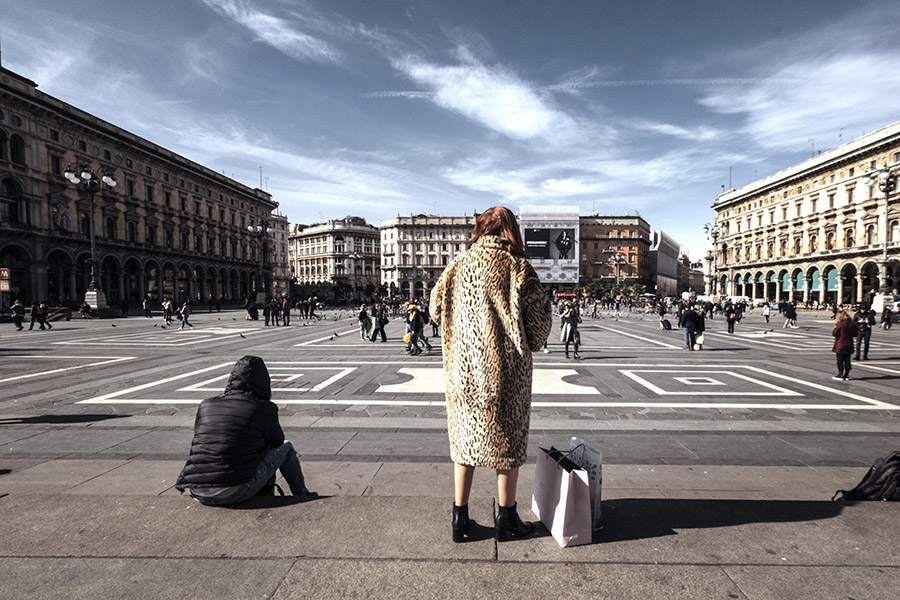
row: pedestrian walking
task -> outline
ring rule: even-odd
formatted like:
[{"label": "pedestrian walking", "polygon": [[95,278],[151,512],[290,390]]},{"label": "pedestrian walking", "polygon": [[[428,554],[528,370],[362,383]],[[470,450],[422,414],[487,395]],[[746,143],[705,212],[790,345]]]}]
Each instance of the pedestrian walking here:
[{"label": "pedestrian walking", "polygon": [[770,315],[771,311],[770,304],[767,300],[766,303],[763,308],[762,312],[762,316],[764,317],[766,323],[768,324],[770,320]]},{"label": "pedestrian walking", "polygon": [[148,296],[143,299],[142,304],[142,310],[143,308],[145,318],[152,318],[151,300],[149,296]]},{"label": "pedestrian walking", "polygon": [[705,316],[706,310],[702,305],[698,305],[695,309],[697,316],[695,327],[695,343],[697,350],[702,351],[705,340]]},{"label": "pedestrian walking", "polygon": [[46,327],[48,330],[53,328],[48,319],[50,315],[50,310],[49,306],[46,301],[42,301],[38,304],[40,311],[40,322],[42,326],[41,328]]},{"label": "pedestrian walking", "polygon": [[837,313],[835,320],[835,326],[831,334],[835,339],[832,350],[836,354],[838,375],[831,379],[840,380],[848,380],[851,367],[851,357],[853,353],[853,348],[854,340],[858,333],[858,326],[844,309]]},{"label": "pedestrian walking", "polygon": [[272,304],[271,300],[267,300],[264,304],[263,309],[263,313],[265,322],[265,326],[269,326],[272,319]]},{"label": "pedestrian walking", "polygon": [[41,310],[37,302],[33,302],[30,308],[30,323],[29,330],[33,330],[34,325],[37,321],[40,330],[46,329],[42,323],[41,314]]},{"label": "pedestrian walking", "polygon": [[361,340],[366,341],[368,338],[372,323],[372,319],[368,314],[365,303],[360,306],[360,311],[358,315],[358,319],[359,323]]},{"label": "pedestrian walking", "polygon": [[733,335],[734,333],[735,324],[737,321],[737,312],[736,308],[733,304],[729,303],[725,307],[725,311],[727,327],[727,333]]},{"label": "pedestrian walking", "polygon": [[871,310],[865,305],[861,305],[858,311],[854,314],[853,319],[857,326],[858,330],[856,341],[856,347],[855,358],[858,362],[862,353],[862,360],[868,360],[868,355],[872,328],[876,324],[875,317]]},{"label": "pedestrian walking", "polygon": [[580,344],[580,334],[578,330],[578,324],[583,322],[578,310],[574,308],[570,303],[565,303],[562,310],[560,328],[561,332],[560,341],[565,344],[565,357],[570,359],[569,352],[569,348],[570,342],[574,347],[574,359],[580,359],[578,351]]},{"label": "pedestrian walking", "polygon": [[892,325],[892,311],[890,305],[886,304],[883,309],[881,314],[880,323],[882,329],[887,330],[891,329]]},{"label": "pedestrian walking", "polygon": [[389,322],[387,316],[386,310],[384,306],[381,302],[376,301],[373,308],[373,327],[370,339],[370,342],[375,342],[377,336],[380,333],[382,343],[386,342],[387,338],[385,333],[384,326]]},{"label": "pedestrian walking", "polygon": [[799,328],[796,324],[797,315],[796,304],[795,300],[790,302],[786,302],[784,306],[783,313],[785,320],[783,328]]},{"label": "pedestrian walking", "polygon": [[422,350],[419,344],[419,340],[422,340],[427,350],[430,352],[432,348],[423,335],[424,330],[425,320],[423,313],[416,304],[410,304],[409,311],[410,339],[409,350],[411,355],[415,356],[421,354]]},{"label": "pedestrian walking", "polygon": [[192,301],[189,299],[185,300],[180,310],[181,325],[178,330],[183,330],[186,325],[192,329],[193,329],[193,325],[189,323],[189,317],[191,313],[191,309]]},{"label": "pedestrian walking", "polygon": [[283,326],[289,326],[290,322],[291,310],[291,301],[287,298],[283,298],[281,304],[282,316],[282,320]]},{"label": "pedestrian walking", "polygon": [[23,325],[25,313],[26,311],[24,306],[18,298],[17,298],[11,307],[11,311],[14,325],[15,325],[18,332],[24,329]]},{"label": "pedestrian walking", "polygon": [[699,313],[686,306],[679,319],[678,325],[682,330],[684,338],[684,350],[693,351],[693,347],[696,341],[696,336],[699,319]]},{"label": "pedestrian walking", "polygon": [[532,352],[540,350],[550,333],[552,322],[550,303],[533,268],[528,261],[515,215],[505,207],[493,207],[478,216],[469,248],[444,270],[431,293],[431,317],[442,328],[450,452],[454,465],[454,499],[452,519],[452,538],[455,543],[464,541],[471,529],[468,504],[475,467],[496,469],[499,507],[494,533],[498,541],[528,537],[535,531],[535,524],[522,522],[517,512],[516,494],[519,468],[526,460],[532,388]]},{"label": "pedestrian walking", "polygon": [[255,356],[243,356],[234,366],[223,394],[202,401],[197,411],[190,454],[176,482],[176,489],[183,493],[187,490],[195,501],[208,506],[224,506],[244,502],[264,490],[274,490],[275,474],[279,470],[295,496],[317,497],[307,487],[296,451],[290,441],[286,441],[278,417],[278,408],[271,400],[271,379],[263,359]]}]

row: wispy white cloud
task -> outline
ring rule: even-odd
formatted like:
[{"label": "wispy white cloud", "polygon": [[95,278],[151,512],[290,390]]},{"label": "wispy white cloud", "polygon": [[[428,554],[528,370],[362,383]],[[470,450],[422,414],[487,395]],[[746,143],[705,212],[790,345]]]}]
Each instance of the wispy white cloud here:
[{"label": "wispy white cloud", "polygon": [[341,61],[341,52],[331,44],[320,38],[300,30],[296,23],[263,11],[247,0],[201,0],[207,5],[220,14],[229,18],[253,32],[259,40],[296,59],[321,63],[336,63]]},{"label": "wispy white cloud", "polygon": [[[581,137],[577,122],[536,93],[533,87],[508,70],[501,67],[490,67],[463,53],[468,61],[455,65],[438,65],[410,56],[394,61],[395,68],[417,83],[430,89],[432,93],[428,98],[438,106],[464,116],[494,131],[516,140],[540,139],[547,142],[560,143]],[[410,98],[410,92],[400,94]]]},{"label": "wispy white cloud", "polygon": [[762,84],[748,89],[725,88],[702,98],[699,103],[718,113],[740,115],[746,120],[742,131],[763,148],[786,150],[804,147],[809,139],[826,139],[837,141],[837,132],[844,128],[854,135],[875,123],[885,125],[899,118],[895,98],[900,97],[900,78],[882,75],[900,71],[900,55],[874,51],[803,58],[781,67],[777,75],[798,82],[791,86]]},{"label": "wispy white cloud", "polygon": [[639,131],[664,135],[689,141],[700,142],[708,141],[717,139],[722,133],[711,127],[706,126],[692,127],[684,127],[670,123],[662,123],[641,119],[635,119],[637,120],[625,121],[624,124],[632,129]]}]

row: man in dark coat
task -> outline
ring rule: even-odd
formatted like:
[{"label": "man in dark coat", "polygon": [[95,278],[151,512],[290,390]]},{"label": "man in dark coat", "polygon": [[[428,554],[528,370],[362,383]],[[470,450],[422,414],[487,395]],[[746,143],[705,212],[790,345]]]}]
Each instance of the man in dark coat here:
[{"label": "man in dark coat", "polygon": [[260,357],[244,356],[234,366],[223,395],[204,400],[198,408],[190,455],[176,482],[176,489],[182,492],[189,488],[192,497],[202,504],[216,506],[235,504],[250,499],[266,486],[274,481],[276,470],[280,470],[294,496],[316,495],[307,490],[298,457],[291,443],[285,440],[278,418],[278,408],[271,400],[271,382],[265,363]]},{"label": "man in dark coat", "polygon": [[387,314],[386,310],[381,302],[376,302],[373,308],[373,329],[370,338],[370,342],[375,342],[377,336],[380,332],[382,342],[386,342],[387,340],[384,327],[388,322]]},{"label": "man in dark coat", "polygon": [[876,324],[875,315],[866,305],[861,305],[859,309],[853,316],[853,320],[857,325],[858,331],[856,341],[856,348],[855,359],[859,361],[862,352],[862,360],[868,360],[868,353],[870,344],[871,332],[872,327]]},{"label": "man in dark coat", "polygon": [[700,317],[697,313],[688,306],[679,319],[679,327],[683,330],[685,350],[693,350]]}]

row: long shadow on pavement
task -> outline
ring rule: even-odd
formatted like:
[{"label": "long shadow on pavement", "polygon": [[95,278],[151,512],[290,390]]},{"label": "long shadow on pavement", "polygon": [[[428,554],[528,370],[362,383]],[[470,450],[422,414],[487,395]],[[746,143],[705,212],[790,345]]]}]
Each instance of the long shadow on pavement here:
[{"label": "long shadow on pavement", "polygon": [[594,534],[594,543],[624,541],[675,535],[682,529],[727,527],[752,523],[777,523],[810,521],[834,518],[841,514],[844,504],[839,502],[825,501],[662,499],[616,499],[602,502],[604,528]]}]

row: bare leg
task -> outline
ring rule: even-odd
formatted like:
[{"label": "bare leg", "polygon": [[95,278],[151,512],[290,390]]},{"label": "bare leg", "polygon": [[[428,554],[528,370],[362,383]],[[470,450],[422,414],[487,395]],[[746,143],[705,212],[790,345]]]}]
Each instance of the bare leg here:
[{"label": "bare leg", "polygon": [[516,493],[519,469],[516,468],[512,469],[497,469],[498,499],[500,507],[511,507],[515,505],[516,501]]},{"label": "bare leg", "polygon": [[465,465],[454,463],[454,501],[455,505],[461,507],[468,504],[475,468],[474,466]]}]

